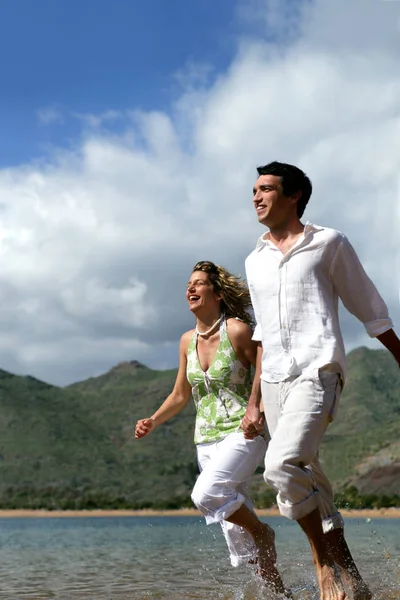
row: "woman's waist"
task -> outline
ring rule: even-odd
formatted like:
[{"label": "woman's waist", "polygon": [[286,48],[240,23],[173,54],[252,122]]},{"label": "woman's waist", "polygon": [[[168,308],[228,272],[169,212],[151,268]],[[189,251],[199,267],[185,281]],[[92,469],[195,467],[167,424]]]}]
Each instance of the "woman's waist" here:
[{"label": "woman's waist", "polygon": [[241,431],[241,423],[244,413],[242,414],[237,414],[223,417],[221,416],[215,419],[207,420],[199,416],[197,416],[195,424],[195,438],[198,444],[199,439],[208,439],[211,441],[215,441],[223,438],[232,433]]},{"label": "woman's waist", "polygon": [[211,390],[216,393],[220,390],[225,390],[234,393],[241,393],[237,390],[244,390],[251,389],[252,385],[252,381],[250,376],[245,377],[233,376],[228,378],[228,377],[214,375],[207,372],[201,372],[188,374],[187,378],[192,388],[206,389],[206,391]]},{"label": "woman's waist", "polygon": [[246,406],[251,392],[251,385],[245,386],[246,385],[233,386],[228,388],[219,386],[204,386],[202,383],[192,386],[192,396],[196,404],[197,405],[204,404],[208,405],[212,403],[223,404],[229,402],[243,406]]}]

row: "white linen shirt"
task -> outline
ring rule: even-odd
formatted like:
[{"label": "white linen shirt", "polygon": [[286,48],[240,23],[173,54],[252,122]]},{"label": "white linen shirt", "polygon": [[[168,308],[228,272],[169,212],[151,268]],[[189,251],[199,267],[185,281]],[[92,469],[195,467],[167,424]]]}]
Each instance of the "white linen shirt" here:
[{"label": "white linen shirt", "polygon": [[292,377],[327,366],[340,373],[344,382],[346,367],[345,353],[338,315],[338,297],[342,300],[345,307],[362,322],[371,338],[380,335],[393,327],[387,307],[374,285],[365,272],[355,251],[344,234],[334,230],[307,223],[303,234],[285,256],[268,238],[269,233],[259,238],[255,250],[246,258],[246,274],[257,324],[252,339],[262,342],[263,349],[261,378],[267,382],[280,382]]}]

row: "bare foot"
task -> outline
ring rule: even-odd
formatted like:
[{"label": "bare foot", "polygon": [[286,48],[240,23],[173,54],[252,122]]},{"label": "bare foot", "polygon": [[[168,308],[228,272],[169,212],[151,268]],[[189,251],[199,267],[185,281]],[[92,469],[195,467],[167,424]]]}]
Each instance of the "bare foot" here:
[{"label": "bare foot", "polygon": [[326,565],[317,565],[316,566],[318,582],[320,589],[320,600],[346,600],[347,597],[343,589],[341,581],[334,568],[325,564]]},{"label": "bare foot", "polygon": [[258,550],[258,555],[262,554],[265,555],[275,564],[277,560],[277,554],[275,544],[275,532],[269,525],[264,523],[260,523],[260,527],[258,532],[254,537],[255,542]]},{"label": "bare foot", "polygon": [[352,587],[353,593],[353,600],[372,600],[372,594],[368,587],[363,580]]},{"label": "bare foot", "polygon": [[276,593],[285,594],[286,592],[282,579],[275,565],[277,559],[277,555],[275,545],[275,532],[266,524],[262,524],[259,531],[254,537],[254,540],[257,547],[258,556],[257,557],[257,563],[258,567],[257,572],[269,587]]},{"label": "bare foot", "polygon": [[342,577],[344,584],[350,588],[352,592],[352,596],[353,600],[372,600],[372,594],[368,587],[361,577],[361,575],[357,572],[352,574],[351,570],[343,570]]},{"label": "bare foot", "polygon": [[358,570],[344,536],[344,531],[340,527],[326,533],[325,538],[328,542],[332,558],[342,571],[341,578],[345,587],[349,589],[350,595],[353,600],[372,600],[372,594],[363,580]]}]

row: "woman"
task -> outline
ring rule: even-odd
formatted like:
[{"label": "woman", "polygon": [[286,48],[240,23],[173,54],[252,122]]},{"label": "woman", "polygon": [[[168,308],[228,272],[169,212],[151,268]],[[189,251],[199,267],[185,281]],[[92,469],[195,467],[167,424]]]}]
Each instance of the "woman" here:
[{"label": "woman", "polygon": [[251,306],[248,289],[243,281],[211,262],[205,261],[195,264],[186,294],[190,309],[196,318],[196,328],[183,334],[180,343],[180,362],[174,389],[152,417],[138,420],[135,431],[135,438],[143,438],[155,428],[181,411],[193,395],[196,406],[195,441],[200,472],[192,493],[192,500],[205,517],[207,523],[220,522],[228,545],[232,565],[237,566],[244,562],[257,562],[260,575],[278,592],[284,592],[282,581],[275,567],[276,555],[273,530],[257,518],[245,484],[265,455],[267,443],[264,437],[260,435],[251,440],[245,439],[240,426],[251,390],[251,365],[255,365],[256,345],[252,340],[251,318],[248,312]]}]

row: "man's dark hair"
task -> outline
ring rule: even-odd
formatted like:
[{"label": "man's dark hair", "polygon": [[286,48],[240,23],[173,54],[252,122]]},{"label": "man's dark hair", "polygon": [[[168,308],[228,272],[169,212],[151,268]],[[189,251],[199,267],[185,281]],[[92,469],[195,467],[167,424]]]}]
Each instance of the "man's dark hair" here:
[{"label": "man's dark hair", "polygon": [[297,214],[299,219],[301,218],[312,193],[312,185],[310,180],[304,172],[295,166],[288,164],[275,161],[263,166],[258,167],[257,171],[259,175],[274,175],[279,177],[281,182],[283,192],[285,196],[292,196],[299,191],[301,192],[301,196],[297,202]]}]

